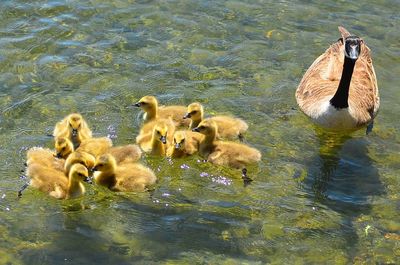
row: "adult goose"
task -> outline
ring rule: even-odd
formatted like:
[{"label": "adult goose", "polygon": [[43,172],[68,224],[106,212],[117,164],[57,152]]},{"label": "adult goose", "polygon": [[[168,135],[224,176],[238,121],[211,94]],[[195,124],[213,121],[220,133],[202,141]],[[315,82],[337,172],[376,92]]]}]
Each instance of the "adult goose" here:
[{"label": "adult goose", "polygon": [[367,133],[372,130],[373,120],[377,114],[380,104],[377,81],[369,49],[363,40],[359,37],[351,34],[344,28],[339,26],[339,30],[342,36],[338,41],[334,43],[321,55],[317,58],[304,75],[296,91],[296,99],[300,109],[316,123],[325,128],[338,131],[353,131],[361,128],[367,125]]}]

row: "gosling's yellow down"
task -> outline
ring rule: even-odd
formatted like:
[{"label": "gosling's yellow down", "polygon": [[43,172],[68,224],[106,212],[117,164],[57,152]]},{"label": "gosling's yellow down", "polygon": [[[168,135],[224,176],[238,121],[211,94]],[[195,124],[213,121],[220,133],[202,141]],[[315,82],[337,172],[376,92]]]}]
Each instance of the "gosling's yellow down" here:
[{"label": "gosling's yellow down", "polygon": [[140,149],[137,145],[131,144],[127,145],[112,147],[108,150],[108,153],[112,155],[115,159],[117,163],[117,164],[126,163],[130,163],[135,162],[141,158],[142,151]]},{"label": "gosling's yellow down", "polygon": [[199,132],[205,135],[205,139],[200,143],[199,153],[204,157],[206,157],[209,162],[219,165],[223,165],[235,168],[243,168],[247,165],[257,162],[261,160],[261,153],[256,149],[243,144],[227,141],[216,141],[217,125],[213,120],[206,119],[201,122],[193,131]]},{"label": "gosling's yellow down", "polygon": [[65,137],[59,137],[55,139],[55,149],[56,155],[58,158],[62,158],[65,159],[74,151],[74,147],[72,141]]},{"label": "gosling's yellow down", "polygon": [[[217,115],[219,116],[214,116],[207,119],[213,120],[217,125],[218,130],[217,135],[218,138],[223,138],[232,139],[236,138],[243,139],[243,132],[247,131],[248,127],[247,123],[241,119],[227,116]],[[204,118],[204,108],[199,102],[195,102],[190,104],[187,108],[187,112],[184,117],[184,119],[190,118],[191,120],[189,128],[192,129],[198,126]]]},{"label": "gosling's yellow down", "polygon": [[317,124],[329,130],[344,131],[352,131],[367,126],[367,133],[372,131],[373,121],[377,114],[380,104],[379,94],[376,76],[372,62],[370,49],[360,37],[350,34],[344,27],[338,27],[342,37],[330,46],[323,54],[318,57],[308,69],[304,75],[296,91],[296,100],[301,110]]},{"label": "gosling's yellow down", "polygon": [[87,169],[91,169],[94,167],[95,161],[95,157],[92,155],[86,152],[81,151],[73,151],[68,157],[65,162],[64,170],[67,175],[70,171],[71,167],[75,164],[80,164],[84,165]]},{"label": "gosling's yellow down", "polygon": [[167,152],[167,156],[169,157],[178,158],[187,156],[192,155],[197,152],[198,152],[200,143],[203,139],[205,137],[201,134],[197,132],[187,131],[176,131],[174,134],[173,143],[168,147]]},{"label": "gosling's yellow down", "polygon": [[73,143],[75,148],[77,148],[83,140],[87,139],[92,137],[92,133],[82,115],[78,113],[72,113],[56,124],[55,128],[53,132],[53,135],[56,139],[60,137],[64,137],[69,139]]},{"label": "gosling's yellow down", "polygon": [[81,152],[85,152],[90,154],[96,157],[101,155],[107,153],[112,146],[113,145],[111,140],[107,137],[100,137],[98,138],[93,138],[87,139],[81,142],[80,146],[76,149],[76,151]]},{"label": "gosling's yellow down", "polygon": [[62,171],[64,167],[65,161],[64,159],[60,159],[56,157],[54,151],[51,150],[47,148],[37,147],[31,147],[27,152],[27,159],[26,164],[28,167],[32,164],[36,163],[41,165],[45,167],[53,168],[57,170]]},{"label": "gosling's yellow down", "polygon": [[85,188],[82,182],[84,180],[88,177],[88,172],[87,168],[80,164],[76,164],[72,166],[67,179],[63,171],[60,171],[53,168],[45,167],[37,163],[32,163],[27,169],[27,174],[30,178],[30,185],[51,196],[58,199],[67,199],[79,197],[85,193]]},{"label": "gosling's yellow down", "polygon": [[173,141],[173,136],[175,129],[173,122],[169,119],[161,119],[152,122],[146,123],[142,128],[139,135],[137,136],[136,141],[139,144],[143,151],[152,153],[152,154],[164,156],[166,155],[166,149],[167,145]]},{"label": "gosling's yellow down", "polygon": [[176,105],[172,106],[158,106],[158,100],[153,96],[144,96],[136,103],[133,105],[139,107],[145,112],[144,117],[145,122],[148,122],[156,120],[160,118],[165,119],[171,118],[176,126],[182,126],[186,127],[189,125],[189,121],[182,119],[186,112],[186,106],[180,106]]},{"label": "gosling's yellow down", "polygon": [[138,163],[125,163],[121,165],[117,165],[115,158],[111,154],[106,154],[97,158],[95,166],[93,169],[95,171],[94,176],[94,180],[96,184],[104,186],[114,191],[143,191],[156,182],[157,178],[152,170]]}]

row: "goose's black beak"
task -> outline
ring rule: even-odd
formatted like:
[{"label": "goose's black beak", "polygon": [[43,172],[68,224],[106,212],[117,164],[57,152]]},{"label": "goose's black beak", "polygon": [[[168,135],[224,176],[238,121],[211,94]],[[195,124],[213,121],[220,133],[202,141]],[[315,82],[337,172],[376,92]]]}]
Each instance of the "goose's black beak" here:
[{"label": "goose's black beak", "polygon": [[98,168],[96,166],[92,168],[89,170],[92,172],[98,171]]},{"label": "goose's black beak", "polygon": [[199,128],[197,127],[195,128],[193,128],[192,131],[195,132],[200,132]]},{"label": "goose's black beak", "polygon": [[137,107],[141,107],[141,102],[138,102],[133,105],[133,106]]},{"label": "goose's black beak", "polygon": [[62,157],[61,153],[56,153],[54,156],[57,158],[61,159]]},{"label": "goose's black beak", "polygon": [[161,135],[160,140],[163,144],[166,144],[167,140],[166,142],[166,136],[162,136]]},{"label": "goose's black beak", "polygon": [[78,132],[78,130],[76,129],[72,129],[72,136],[75,137],[77,136]]},{"label": "goose's black beak", "polygon": [[183,119],[191,118],[191,117],[190,113],[186,113],[183,117]]},{"label": "goose's black beak", "polygon": [[180,149],[181,147],[181,143],[176,143],[175,145],[175,149]]}]

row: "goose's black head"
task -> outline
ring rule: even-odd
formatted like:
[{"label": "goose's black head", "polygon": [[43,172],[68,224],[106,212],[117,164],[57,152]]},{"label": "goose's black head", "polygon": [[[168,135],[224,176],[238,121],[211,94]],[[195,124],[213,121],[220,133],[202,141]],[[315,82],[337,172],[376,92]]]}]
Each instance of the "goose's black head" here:
[{"label": "goose's black head", "polygon": [[363,41],[363,40],[356,36],[349,36],[345,38],[345,56],[350,59],[355,60],[357,60],[361,52],[361,45]]}]

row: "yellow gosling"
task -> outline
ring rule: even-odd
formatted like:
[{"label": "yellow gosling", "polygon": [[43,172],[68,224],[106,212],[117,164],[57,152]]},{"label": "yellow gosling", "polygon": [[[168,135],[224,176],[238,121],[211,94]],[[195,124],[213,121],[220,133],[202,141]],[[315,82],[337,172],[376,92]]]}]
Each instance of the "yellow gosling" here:
[{"label": "yellow gosling", "polygon": [[80,146],[76,150],[76,151],[89,153],[90,154],[96,157],[101,155],[107,153],[112,146],[113,145],[111,140],[107,137],[101,137],[97,138],[93,138],[87,139],[81,142]]},{"label": "yellow gosling", "polygon": [[169,157],[178,158],[187,156],[192,155],[198,151],[200,142],[203,140],[204,136],[201,134],[197,132],[187,131],[177,131],[174,133],[174,137],[172,145],[169,146],[167,150],[167,156]]},{"label": "yellow gosling", "polygon": [[74,147],[72,141],[65,137],[59,137],[55,139],[55,147],[56,155],[58,158],[62,158],[65,159],[74,151]]},{"label": "yellow gosling", "polygon": [[75,148],[77,148],[83,140],[87,139],[92,137],[92,133],[88,126],[86,122],[80,114],[76,113],[72,113],[56,124],[55,128],[52,135],[56,138],[63,137],[67,138],[73,142]]},{"label": "yellow gosling", "polygon": [[85,166],[86,168],[90,169],[94,167],[95,161],[95,157],[92,155],[86,152],[74,151],[68,157],[65,162],[64,170],[67,174],[71,171],[70,170],[74,164],[81,164]]},{"label": "yellow gosling", "polygon": [[205,138],[200,144],[199,153],[204,157],[206,157],[209,162],[219,165],[223,165],[228,166],[234,168],[243,168],[247,165],[257,162],[261,160],[261,153],[256,149],[248,146],[244,144],[227,141],[225,142],[216,140],[217,127],[216,123],[212,120],[206,119],[201,122],[193,131],[199,132],[204,134]]},{"label": "yellow gosling", "polygon": [[[228,116],[217,115],[219,116],[214,116],[207,119],[213,120],[217,125],[218,130],[217,135],[218,138],[225,138],[232,139],[237,138],[242,139],[243,132],[247,131],[248,127],[247,123],[241,119]],[[185,119],[190,118],[191,122],[189,128],[192,129],[198,126],[204,118],[204,108],[199,102],[195,102],[190,104],[187,108],[187,112],[184,117]]]},{"label": "yellow gosling", "polygon": [[110,148],[108,152],[109,153],[116,159],[117,164],[126,163],[131,163],[136,161],[140,159],[142,154],[142,152],[139,147],[139,146],[133,144],[129,144],[131,145],[118,146]]},{"label": "yellow gosling", "polygon": [[55,170],[57,169],[45,167],[37,163],[35,163],[30,165],[27,169],[27,174],[30,178],[30,185],[51,196],[58,199],[67,199],[79,197],[85,193],[85,188],[82,181],[88,177],[88,172],[87,168],[80,164],[76,164],[72,166],[69,174],[67,178],[63,171]]},{"label": "yellow gosling", "polygon": [[56,157],[55,158],[54,151],[53,151],[47,148],[37,147],[31,147],[27,152],[27,159],[26,164],[28,167],[32,164],[36,163],[41,165],[45,167],[48,167],[53,168],[57,170],[63,170],[65,161],[64,159],[60,159]]},{"label": "yellow gosling", "polygon": [[93,169],[95,172],[94,176],[94,180],[96,184],[104,186],[114,191],[121,191],[125,192],[130,191],[143,191],[156,182],[157,178],[152,170],[138,163],[126,163],[122,165],[118,165],[114,157],[108,153],[97,158],[95,166]]},{"label": "yellow gosling", "polygon": [[[137,136],[136,141],[145,152],[150,152],[151,154],[165,156],[166,154],[166,146],[173,141],[173,136],[175,129],[173,122],[169,119],[165,119],[159,120],[145,124],[141,130],[140,134]],[[152,127],[151,131],[148,130]]]},{"label": "yellow gosling", "polygon": [[145,122],[148,122],[156,120],[160,118],[165,119],[171,118],[176,126],[182,126],[186,127],[189,125],[189,121],[182,119],[186,111],[186,106],[180,106],[176,105],[172,106],[158,106],[158,100],[153,96],[146,96],[141,98],[138,102],[133,105],[139,107],[145,112],[144,118]]}]

